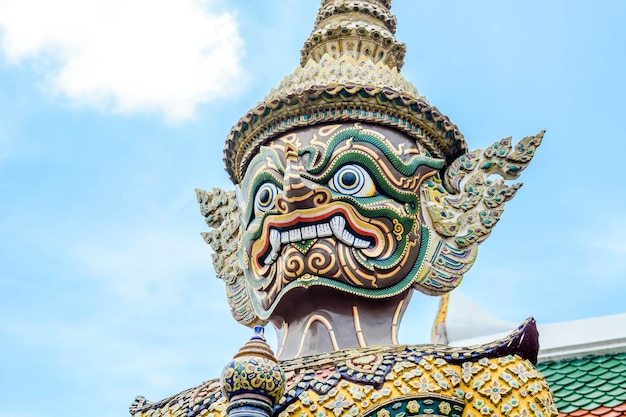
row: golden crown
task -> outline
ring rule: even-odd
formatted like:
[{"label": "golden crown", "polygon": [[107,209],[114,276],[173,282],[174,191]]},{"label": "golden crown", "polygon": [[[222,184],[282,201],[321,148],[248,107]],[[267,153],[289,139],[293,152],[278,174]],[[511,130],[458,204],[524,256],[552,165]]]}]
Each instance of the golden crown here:
[{"label": "golden crown", "polygon": [[390,13],[391,0],[322,0],[313,30],[301,51],[301,66],[288,76],[259,103],[237,122],[228,135],[224,151],[224,163],[231,179],[236,185],[242,180],[250,160],[260,147],[278,135],[295,128],[337,121],[365,121],[395,127],[418,141],[435,157],[444,159],[449,163],[468,150],[463,136],[455,125],[436,108],[432,106],[400,72],[404,59],[406,47],[395,39],[396,17]]}]

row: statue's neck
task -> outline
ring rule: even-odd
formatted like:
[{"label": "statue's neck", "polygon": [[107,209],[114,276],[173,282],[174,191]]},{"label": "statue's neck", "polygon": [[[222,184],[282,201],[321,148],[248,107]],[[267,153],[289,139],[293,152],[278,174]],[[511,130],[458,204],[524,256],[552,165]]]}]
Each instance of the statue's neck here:
[{"label": "statue's neck", "polygon": [[310,288],[288,300],[282,300],[283,305],[271,320],[277,331],[278,339],[277,358],[283,360],[338,350],[361,347],[398,344],[397,339],[398,328],[409,298],[407,292],[398,296],[378,300],[374,299],[366,299],[336,291],[330,291],[326,288]]}]

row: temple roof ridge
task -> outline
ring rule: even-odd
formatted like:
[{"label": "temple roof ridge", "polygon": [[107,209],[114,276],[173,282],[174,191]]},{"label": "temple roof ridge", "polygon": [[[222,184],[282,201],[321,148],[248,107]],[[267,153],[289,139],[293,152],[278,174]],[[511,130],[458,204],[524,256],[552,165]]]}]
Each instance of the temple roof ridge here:
[{"label": "temple roof ridge", "polygon": [[[626,352],[626,313],[543,324],[538,325],[541,349],[538,356],[539,362],[556,361],[593,355],[599,355]],[[447,310],[442,322],[436,332],[440,334],[445,330],[446,342],[451,346],[465,346],[485,343],[506,336],[516,324],[499,319],[486,312],[474,302],[460,292],[456,291],[450,294],[449,300],[445,306]]]}]

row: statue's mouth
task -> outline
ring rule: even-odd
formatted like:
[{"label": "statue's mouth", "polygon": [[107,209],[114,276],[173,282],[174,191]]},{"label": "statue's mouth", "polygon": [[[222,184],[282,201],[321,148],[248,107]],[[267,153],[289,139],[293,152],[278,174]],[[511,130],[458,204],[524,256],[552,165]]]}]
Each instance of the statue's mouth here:
[{"label": "statue's mouth", "polygon": [[325,238],[333,236],[339,241],[351,247],[359,249],[365,249],[373,246],[374,241],[371,237],[361,236],[347,225],[346,219],[338,213],[327,222],[312,224],[297,224],[291,227],[281,228],[271,227],[269,234],[270,248],[269,253],[261,255],[266,267],[272,264],[278,259],[282,246],[289,243],[304,242],[317,238]]},{"label": "statue's mouth", "polygon": [[306,246],[316,239],[333,239],[355,249],[362,250],[367,257],[374,257],[379,256],[382,248],[388,246],[382,243],[389,240],[391,236],[384,224],[378,221],[360,216],[351,206],[342,202],[335,202],[324,206],[301,210],[285,214],[272,215],[266,218],[263,227],[264,231],[254,244],[252,250],[253,258],[260,269],[266,268],[274,264],[279,257],[283,248],[290,244],[299,244]]}]

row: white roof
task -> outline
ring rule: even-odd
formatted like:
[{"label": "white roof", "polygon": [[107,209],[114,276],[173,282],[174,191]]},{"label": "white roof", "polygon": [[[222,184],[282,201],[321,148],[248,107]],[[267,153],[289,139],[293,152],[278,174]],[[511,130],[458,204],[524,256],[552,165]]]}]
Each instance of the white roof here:
[{"label": "white roof", "polygon": [[[539,362],[548,361],[626,351],[626,313],[622,314],[547,324],[538,323],[538,329],[540,336],[540,343]],[[457,290],[450,294],[445,326],[448,343],[453,346],[469,346],[488,343],[504,337],[517,328],[519,324],[501,320],[491,315]]]}]

